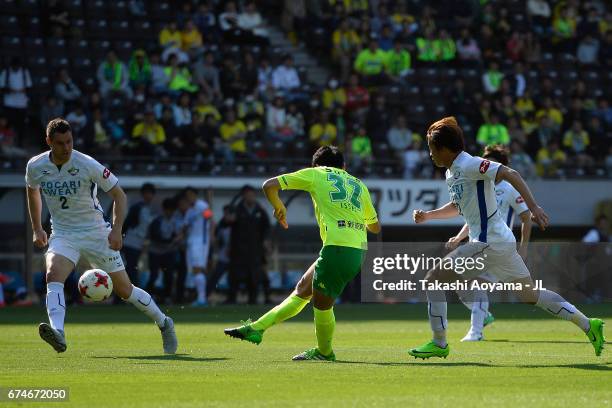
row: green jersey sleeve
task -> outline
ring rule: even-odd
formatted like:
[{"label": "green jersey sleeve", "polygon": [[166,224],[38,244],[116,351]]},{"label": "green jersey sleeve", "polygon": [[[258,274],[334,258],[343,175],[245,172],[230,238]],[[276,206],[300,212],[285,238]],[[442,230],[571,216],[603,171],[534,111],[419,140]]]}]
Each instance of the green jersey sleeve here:
[{"label": "green jersey sleeve", "polygon": [[372,203],[369,191],[365,185],[363,187],[364,191],[362,195],[362,202],[364,210],[364,220],[366,225],[375,224],[378,220],[377,213]]},{"label": "green jersey sleeve", "polygon": [[314,182],[316,171],[314,168],[305,168],[292,173],[283,174],[277,177],[279,181],[282,190],[301,190],[309,192],[313,190]]}]

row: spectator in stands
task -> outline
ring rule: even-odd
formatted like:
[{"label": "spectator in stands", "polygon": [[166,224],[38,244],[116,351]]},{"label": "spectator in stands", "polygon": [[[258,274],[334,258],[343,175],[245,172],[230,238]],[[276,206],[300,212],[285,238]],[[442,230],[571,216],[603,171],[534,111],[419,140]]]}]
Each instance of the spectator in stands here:
[{"label": "spectator in stands", "polygon": [[268,32],[264,25],[263,20],[258,10],[254,1],[247,1],[243,9],[243,12],[238,15],[237,24],[243,32],[243,37],[248,42],[257,44],[263,46],[269,45]]},{"label": "spectator in stands", "polygon": [[351,69],[351,63],[353,56],[359,49],[361,45],[361,40],[356,31],[351,26],[349,20],[345,18],[341,22],[339,27],[333,32],[332,37],[333,48],[332,51],[332,58],[340,67],[340,82],[347,82]]},{"label": "spectator in stands", "polygon": [[499,66],[497,62],[492,62],[489,64],[489,68],[482,76],[482,82],[484,89],[487,94],[494,94],[498,92],[500,88],[502,80],[504,79],[503,73],[499,71]]},{"label": "spectator in stands", "polygon": [[205,92],[198,92],[197,99],[194,105],[194,112],[203,117],[203,118],[207,115],[213,115],[216,121],[221,120],[221,115],[217,108],[211,102],[209,95]]},{"label": "spectator in stands", "polygon": [[531,135],[530,133],[527,147],[529,152],[533,155],[537,155],[538,150],[547,146],[558,137],[558,131],[552,119],[547,116],[542,116],[535,121],[539,124]]},{"label": "spectator in stands", "polygon": [[148,87],[151,85],[152,77],[152,67],[147,56],[145,50],[139,49],[134,51],[128,63],[128,67],[130,86],[134,88],[141,85]]},{"label": "spectator in stands", "polygon": [[346,89],[346,100],[345,111],[350,115],[359,116],[365,112],[369,106],[370,96],[367,89],[359,84],[359,77],[355,74],[351,74],[348,85]]},{"label": "spectator in stands", "polygon": [[267,106],[266,120],[267,132],[267,136],[273,140],[285,142],[293,139],[294,135],[292,130],[289,126],[287,120],[287,114],[284,102],[282,96],[277,96],[273,101],[273,103]]},{"label": "spectator in stands", "polygon": [[497,113],[492,113],[490,116],[490,122],[486,122],[480,126],[477,136],[477,143],[481,146],[496,144],[510,145],[510,138],[507,127],[499,122],[499,117]]},{"label": "spectator in stands", "polygon": [[439,50],[439,54],[438,61],[446,63],[455,60],[457,51],[456,47],[455,42],[449,35],[448,31],[441,29],[438,37],[435,41],[435,47]]},{"label": "spectator in stands", "polygon": [[273,74],[273,70],[268,59],[263,57],[259,63],[258,72],[257,90],[259,97],[265,101],[269,100],[274,90],[272,83]]},{"label": "spectator in stands", "polygon": [[174,123],[180,133],[183,128],[191,125],[192,121],[191,102],[190,95],[187,93],[182,93],[178,99],[178,103],[173,106],[173,111]]},{"label": "spectator in stands", "polygon": [[223,68],[220,72],[220,84],[223,97],[227,99],[232,99],[232,101],[238,100],[245,89],[245,87],[240,76],[240,71],[233,57],[229,55],[226,55],[223,62]]},{"label": "spectator in stands", "polygon": [[47,96],[41,108],[40,113],[40,123],[45,129],[49,121],[55,118],[62,117],[64,116],[64,105],[54,94]]},{"label": "spectator in stands", "polygon": [[508,58],[515,62],[524,60],[525,45],[524,36],[518,31],[514,31],[506,43],[506,53]]},{"label": "spectator in stands", "polygon": [[63,102],[64,106],[68,109],[73,108],[75,103],[77,103],[81,97],[82,94],[79,88],[73,81],[70,77],[67,70],[63,68],[58,71],[58,81],[55,86],[55,93],[58,99]]},{"label": "spectator in stands", "polygon": [[594,156],[598,159],[604,159],[608,151],[608,147],[612,145],[612,134],[606,134],[605,127],[600,119],[596,116],[591,116],[588,120],[586,127],[586,129],[590,137],[592,143],[593,149],[592,151]]},{"label": "spectator in stands", "polygon": [[159,43],[164,49],[171,48],[180,48],[182,43],[182,33],[178,29],[177,23],[175,21],[171,21],[160,31],[159,38]]},{"label": "spectator in stands", "polygon": [[366,118],[366,129],[370,137],[377,144],[385,141],[388,129],[390,128],[392,120],[392,115],[386,101],[384,94],[380,94],[375,97],[373,106],[369,108]]},{"label": "spectator in stands", "polygon": [[194,75],[195,82],[199,85],[201,89],[205,91],[210,99],[220,99],[222,98],[220,82],[220,74],[219,70],[215,65],[215,58],[212,52],[209,51],[205,53],[203,58],[199,58],[193,65]]},{"label": "spectator in stands", "polygon": [[181,231],[177,229],[177,224],[174,216],[177,208],[177,204],[175,200],[171,198],[165,198],[162,202],[162,214],[154,218],[151,222],[148,229],[148,238],[150,242],[148,253],[150,276],[147,286],[148,293],[155,293],[154,286],[160,271],[163,273],[163,295],[165,304],[169,304],[172,293],[173,284],[176,271],[177,259],[179,257],[178,248]]},{"label": "spectator in stands", "polygon": [[509,94],[504,94],[499,100],[499,98],[495,100],[495,109],[499,115],[502,122],[506,123],[512,118],[518,117],[514,109],[514,104],[513,97]]},{"label": "spectator in stands", "polygon": [[311,126],[309,132],[309,138],[314,147],[317,148],[323,146],[333,145],[337,136],[337,128],[330,122],[329,113],[328,111],[322,111],[315,122]]},{"label": "spectator in stands", "polygon": [[404,84],[408,76],[412,73],[411,66],[411,58],[410,54],[401,42],[397,38],[394,42],[393,47],[387,54],[385,64],[385,71],[387,76],[392,81],[399,84]]},{"label": "spectator in stands", "polygon": [[140,189],[141,200],[131,205],[129,209],[123,225],[123,232],[124,236],[123,245],[123,255],[126,262],[126,271],[132,282],[139,283],[138,261],[143,254],[150,225],[156,215],[152,205],[156,193],[156,189],[154,185],[150,183],[144,183]]},{"label": "spectator in stands", "polygon": [[429,162],[429,156],[427,152],[422,149],[422,139],[419,137],[413,139],[412,144],[404,151],[403,158],[403,179],[412,179],[423,175],[424,171],[423,170],[425,163]]},{"label": "spectator in stands", "polygon": [[83,132],[86,126],[88,121],[87,116],[84,111],[82,104],[79,103],[75,105],[73,110],[69,112],[66,116],[66,120],[70,123],[74,140],[74,146],[77,147],[82,148],[84,144],[84,136]]},{"label": "spectator in stands", "polygon": [[103,118],[102,112],[100,108],[97,108],[92,111],[90,120],[84,132],[88,147],[92,152],[100,154],[106,154],[111,153],[113,136],[110,131]]},{"label": "spectator in stands", "polygon": [[228,271],[230,263],[230,244],[231,230],[232,208],[229,204],[223,207],[223,216],[215,226],[214,241],[215,254],[217,255],[215,267],[211,274],[208,276],[208,280],[206,297],[209,297],[213,290],[215,290],[219,281]]},{"label": "spectator in stands", "polygon": [[294,66],[292,55],[287,54],[283,59],[283,63],[274,70],[272,76],[272,86],[276,91],[281,93],[289,100],[293,100],[300,96],[298,92],[297,92],[301,84],[297,69]]},{"label": "spectator in stands", "polygon": [[470,32],[469,28],[465,28],[461,30],[460,38],[456,41],[456,47],[459,58],[463,64],[476,65],[480,65],[481,55],[481,51],[477,42]]},{"label": "spectator in stands", "polygon": [[32,88],[32,82],[29,70],[22,64],[21,58],[17,57],[13,57],[8,68],[0,71],[0,91],[3,95],[3,102],[4,110],[12,125],[17,133],[17,138],[18,144],[21,144],[26,135],[25,134],[27,114],[29,103],[28,91]]},{"label": "spectator in stands", "polygon": [[199,4],[196,12],[193,16],[193,20],[198,29],[204,38],[210,41],[214,41],[216,38],[216,17],[213,11],[210,6],[208,1],[204,1]]},{"label": "spectator in stands", "polygon": [[380,35],[378,38],[378,47],[385,52],[390,51],[393,47],[393,43],[395,39],[395,34],[390,25],[384,26]]},{"label": "spectator in stands", "polygon": [[43,16],[42,26],[45,36],[51,37],[62,38],[66,35],[68,30],[71,26],[70,21],[70,16],[64,5],[60,0],[50,0],[42,5],[41,16]]},{"label": "spectator in stands", "polygon": [[297,107],[296,103],[290,103],[288,107],[287,116],[287,124],[296,138],[300,139],[304,136],[305,132],[304,123],[305,125],[304,117]]},{"label": "spectator in stands", "polygon": [[488,25],[483,25],[481,28],[479,43],[482,55],[484,60],[488,61],[494,59],[499,58],[501,54],[500,52],[503,48],[503,44],[498,36],[494,33],[492,28]]},{"label": "spectator in stands", "polygon": [[424,36],[421,36],[416,39],[417,57],[418,60],[421,64],[423,66],[431,65],[437,61],[439,57],[439,50],[436,45],[436,40],[434,31],[431,29],[424,31]]},{"label": "spectator in stands", "polygon": [[535,106],[533,101],[531,97],[531,93],[527,88],[523,95],[518,95],[515,104],[515,111],[522,117],[535,112]]},{"label": "spectator in stands", "polygon": [[510,161],[512,164],[512,168],[516,170],[521,174],[523,178],[528,179],[535,178],[537,175],[535,166],[532,159],[524,150],[522,145],[518,141],[514,140],[511,143],[510,148],[511,152]]},{"label": "spectator in stands", "polygon": [[560,109],[559,109],[553,104],[553,100],[549,97],[548,97],[543,100],[542,107],[536,113],[536,119],[538,120],[543,117],[547,117],[551,119],[556,131],[560,130],[563,123],[563,115]]},{"label": "spectator in stands", "polygon": [[540,41],[533,33],[529,32],[525,34],[525,49],[524,47],[525,61],[528,63],[533,64],[541,62],[542,47]]},{"label": "spectator in stands", "polygon": [[243,62],[240,67],[240,76],[241,80],[244,84],[244,92],[247,94],[252,94],[256,92],[256,90],[258,79],[258,68],[255,61],[253,54],[250,52],[245,52]]},{"label": "spectator in stands", "polygon": [[547,146],[543,147],[538,151],[536,168],[539,176],[548,177],[556,177],[560,166],[563,166],[567,160],[567,156],[559,147],[558,143],[553,140]]},{"label": "spectator in stands", "polygon": [[183,92],[187,92],[192,93],[198,90],[197,84],[192,83],[192,77],[190,71],[184,64],[180,64],[178,56],[176,54],[172,54],[169,59],[169,65],[164,68],[164,72],[168,80],[168,88],[171,93],[175,95],[178,95]]},{"label": "spectator in stands", "polygon": [[556,17],[554,17],[552,26],[553,32],[553,36],[552,40],[558,51],[563,51],[567,52],[573,49],[573,40],[576,34],[576,27],[577,23],[574,9],[567,5],[563,5]]},{"label": "spectator in stands", "polygon": [[165,156],[166,152],[162,145],[166,142],[166,135],[163,127],[157,122],[153,111],[145,111],[144,120],[135,125],[132,131],[132,137],[136,143],[133,147],[132,151],[136,154],[141,155],[149,155],[160,154]]},{"label": "spectator in stands", "polygon": [[416,135],[407,127],[406,115],[400,114],[396,119],[392,127],[387,131],[387,141],[390,147],[398,158],[402,158],[405,150],[412,144],[413,140]]},{"label": "spectator in stands", "polygon": [[257,304],[258,286],[263,282],[265,301],[269,302],[269,283],[265,269],[266,257],[266,250],[270,248],[268,238],[270,226],[267,212],[257,201],[256,190],[249,185],[242,188],[242,198],[236,206],[230,219],[231,228],[229,281],[230,287],[226,303],[232,304],[236,302],[236,297],[241,283],[245,283],[247,287],[249,304]]},{"label": "spectator in stands", "polygon": [[225,157],[229,159],[232,164],[234,159],[237,156],[242,157],[247,156],[247,149],[246,145],[247,129],[244,123],[237,119],[235,111],[232,109],[227,109],[224,120],[220,127],[220,133],[223,140],[229,147],[229,154],[226,150],[224,153]]},{"label": "spectator in stands", "polygon": [[587,243],[604,243],[612,241],[612,235],[610,232],[609,220],[605,215],[601,214],[595,218],[595,224],[594,228],[590,229],[584,237],[583,236],[582,242]]},{"label": "spectator in stands", "polygon": [[580,42],[578,46],[577,53],[577,58],[580,63],[584,65],[592,65],[597,63],[598,61],[599,48],[600,46],[599,40],[587,34]]},{"label": "spectator in stands", "polygon": [[527,0],[527,14],[530,19],[534,29],[537,35],[541,36],[549,31],[550,24],[551,10],[550,6],[546,0]]},{"label": "spectator in stands", "polygon": [[97,72],[97,78],[100,86],[99,90],[103,98],[107,98],[114,94],[122,95],[128,99],[131,99],[133,94],[131,89],[129,86],[129,76],[125,65],[120,61],[119,61],[115,52],[111,50],[107,54],[106,58],[99,66]]},{"label": "spectator in stands", "polygon": [[598,100],[597,108],[593,111],[593,115],[599,117],[602,121],[609,129],[612,128],[612,108],[609,103],[608,98],[603,97]]},{"label": "spectator in stands", "polygon": [[222,140],[219,128],[219,123],[213,114],[207,114],[204,118],[204,125],[202,130],[202,134],[215,155],[226,160],[228,157],[231,161],[233,159],[233,155],[227,144]]},{"label": "spectator in stands", "polygon": [[28,152],[25,150],[15,146],[16,138],[16,133],[9,125],[8,118],[4,115],[0,114],[0,156],[15,157],[19,157],[23,158],[27,157]]},{"label": "spectator in stands", "polygon": [[203,41],[202,36],[198,29],[193,20],[189,19],[186,22],[181,34],[181,47],[183,51],[188,53],[192,57],[194,57],[203,50]]},{"label": "spectator in stands", "polygon": [[356,134],[355,135],[350,142],[351,144],[351,156],[353,163],[353,167],[357,173],[363,172],[370,173],[373,160],[372,145],[370,138],[367,135],[365,127],[361,126],[357,126]]},{"label": "spectator in stands", "polygon": [[527,132],[521,127],[519,122],[518,117],[511,117],[507,122],[508,133],[511,141],[511,143],[515,141],[519,142],[521,145],[525,145],[527,142]]},{"label": "spectator in stands", "polygon": [[383,50],[379,48],[376,39],[372,38],[369,41],[368,47],[360,51],[355,60],[354,64],[354,68],[362,77],[364,83],[368,86],[382,85],[385,80],[384,70],[385,66],[386,54]]},{"label": "spectator in stands", "polygon": [[242,34],[239,27],[238,22],[239,15],[238,14],[236,5],[234,1],[229,1],[225,4],[225,8],[224,12],[219,15],[219,25],[221,29],[222,34],[226,41],[231,43],[241,41]]},{"label": "spectator in stands", "polygon": [[347,99],[345,88],[339,87],[339,82],[336,78],[332,77],[327,83],[327,87],[323,90],[322,97],[322,104],[324,109],[335,109],[335,107],[340,106],[342,107],[346,105]]},{"label": "spectator in stands", "polygon": [[183,154],[194,158],[194,163],[198,164],[203,163],[211,167],[214,163],[214,148],[215,142],[213,134],[207,133],[208,127],[205,116],[195,115],[193,119],[191,128],[187,138],[187,144],[183,149]]},{"label": "spectator in stands", "polygon": [[591,143],[588,133],[584,130],[582,122],[575,120],[572,124],[571,128],[564,133],[563,140],[563,145],[568,152],[573,156],[579,166],[591,165],[593,162],[592,158],[587,154]]},{"label": "spectator in stands", "polygon": [[514,65],[514,73],[512,78],[514,86],[514,95],[517,97],[521,97],[525,93],[527,85],[526,79],[524,75],[524,68],[523,64],[519,62]]},{"label": "spectator in stands", "polygon": [[155,116],[159,121],[162,117],[163,111],[167,109],[173,113],[174,104],[171,97],[169,93],[162,93],[158,102],[154,105],[153,109]]},{"label": "spectator in stands", "polygon": [[150,73],[151,93],[155,95],[159,95],[163,92],[167,91],[168,81],[169,78],[165,75],[164,68],[160,61],[160,55],[156,52],[152,52],[150,60]]},{"label": "spectator in stands", "polygon": [[255,138],[260,139],[263,134],[263,129],[265,121],[265,109],[263,103],[256,99],[253,94],[248,94],[238,102],[237,108],[238,118],[246,125],[247,131],[247,136],[250,138]]}]

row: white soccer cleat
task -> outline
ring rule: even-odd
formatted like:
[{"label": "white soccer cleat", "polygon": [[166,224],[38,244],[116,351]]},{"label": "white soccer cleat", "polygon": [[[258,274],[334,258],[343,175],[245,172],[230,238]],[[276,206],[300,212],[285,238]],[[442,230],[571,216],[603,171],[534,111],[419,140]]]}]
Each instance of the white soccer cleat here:
[{"label": "white soccer cleat", "polygon": [[163,327],[160,327],[162,337],[164,353],[167,354],[175,354],[178,346],[178,342],[175,331],[173,321],[170,317],[166,317]]},{"label": "white soccer cleat", "polygon": [[484,340],[484,337],[482,333],[480,333],[474,332],[470,330],[461,340],[461,342],[471,342],[480,341]]}]

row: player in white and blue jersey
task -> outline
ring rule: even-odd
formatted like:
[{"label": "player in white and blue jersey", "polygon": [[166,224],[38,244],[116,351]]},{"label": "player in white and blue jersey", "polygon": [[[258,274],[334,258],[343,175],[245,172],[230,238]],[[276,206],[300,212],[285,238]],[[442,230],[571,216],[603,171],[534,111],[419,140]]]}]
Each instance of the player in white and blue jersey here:
[{"label": "player in white and blue jersey", "polygon": [[[470,242],[446,256],[450,258],[479,259],[484,262],[485,270],[501,282],[509,282],[521,288],[515,292],[523,302],[533,304],[557,317],[570,321],[582,329],[590,340],[598,357],[601,353],[605,342],[603,331],[603,321],[595,318],[589,319],[573,305],[554,292],[544,289],[537,289],[523,260],[517,251],[514,235],[499,212],[495,192],[495,183],[506,180],[519,192],[531,212],[531,219],[544,230],[548,225],[548,216],[536,202],[529,188],[518,172],[506,166],[465,152],[463,133],[454,117],[447,117],[432,124],[426,134],[432,160],[436,166],[446,168],[446,179],[451,201],[440,208],[429,211],[415,210],[413,216],[415,222],[420,223],[433,219],[444,219],[461,215],[468,225]],[[447,357],[450,352],[446,337],[447,324],[447,304],[444,291],[428,290],[428,314],[433,336],[433,340],[407,352],[416,358]],[[425,281],[431,283],[473,279],[482,273],[482,269],[473,268],[462,274],[456,273],[453,269],[440,266],[427,272]]]},{"label": "player in white and blue jersey", "polygon": [[[521,239],[518,250],[522,258],[526,259],[528,245],[531,233],[531,223],[529,210],[523,199],[515,188],[505,180],[495,183],[495,192],[499,213],[508,226],[512,230],[517,213],[521,221]],[[489,311],[489,299],[486,291],[480,290],[458,292],[461,301],[471,312],[471,327],[461,341],[479,341],[484,339],[483,329],[494,321],[494,317]],[[507,148],[502,145],[490,145],[485,147],[483,154],[483,158],[508,166],[509,162]],[[457,235],[450,238],[447,244],[447,248],[453,250],[468,236],[468,225],[466,223]],[[495,282],[496,278],[489,274],[485,273],[476,279],[483,281]]]},{"label": "player in white and blue jersey", "polygon": [[[64,352],[67,348],[64,329],[65,312],[64,283],[82,256],[94,267],[102,269],[110,274],[116,294],[154,320],[161,330],[164,352],[176,353],[177,342],[173,321],[162,312],[148,293],[132,284],[127,274],[119,252],[122,246],[122,228],[126,212],[127,198],[111,171],[92,158],[73,149],[73,139],[70,124],[62,118],[50,120],[46,130],[46,141],[51,150],[31,158],[27,164],[25,177],[28,206],[34,237],[34,245],[40,248],[49,247],[45,255],[47,288],[46,305],[49,322],[39,324],[39,335],[58,352]],[[112,197],[114,203],[112,224],[105,221],[103,211],[97,198],[98,186]],[[49,240],[41,224],[42,201],[41,191],[51,215],[52,232]]]}]

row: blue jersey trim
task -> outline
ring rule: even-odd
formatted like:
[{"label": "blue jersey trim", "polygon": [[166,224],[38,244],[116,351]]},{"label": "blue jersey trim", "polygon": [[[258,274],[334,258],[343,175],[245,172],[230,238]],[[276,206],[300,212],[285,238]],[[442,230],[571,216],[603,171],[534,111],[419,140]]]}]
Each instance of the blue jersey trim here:
[{"label": "blue jersey trim", "polygon": [[480,226],[481,230],[479,236],[479,241],[487,243],[487,234],[488,224],[487,209],[484,190],[484,180],[478,180],[476,184],[477,190],[477,195],[479,208],[480,218]]},{"label": "blue jersey trim", "polygon": [[507,222],[506,222],[508,226],[512,229],[512,221],[513,213],[514,211],[512,207],[509,207],[508,215],[507,218]]}]

